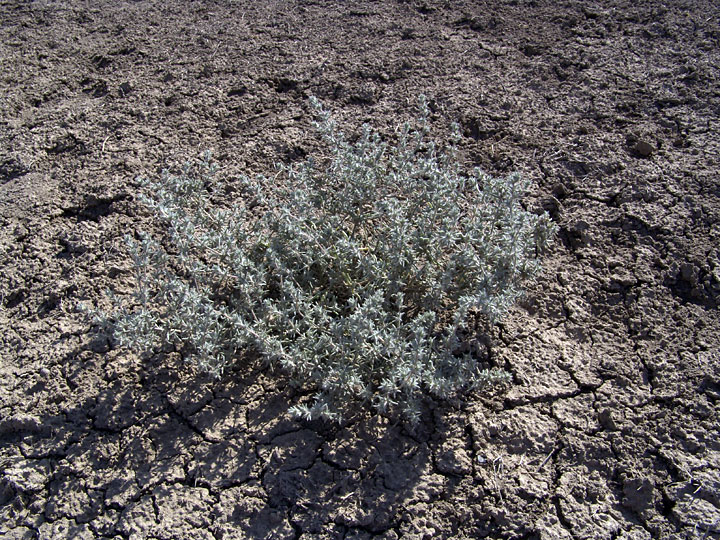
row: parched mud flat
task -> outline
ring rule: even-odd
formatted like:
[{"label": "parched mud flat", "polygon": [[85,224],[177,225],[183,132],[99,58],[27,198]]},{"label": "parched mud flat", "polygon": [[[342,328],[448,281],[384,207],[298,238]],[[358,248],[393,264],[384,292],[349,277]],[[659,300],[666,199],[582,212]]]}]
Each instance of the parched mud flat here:
[{"label": "parched mud flat", "polygon": [[[720,370],[718,306],[720,287],[720,8],[716,2],[511,1],[303,2],[267,1],[169,2],[49,1],[5,1],[0,4],[0,140],[0,534],[3,538],[222,539],[438,538],[647,539],[720,538]],[[439,138],[454,120],[463,127],[462,159],[495,175],[519,170],[537,182],[526,204],[549,211],[561,230],[542,279],[489,337],[490,357],[513,373],[514,385],[508,392],[428,405],[418,430],[360,414],[342,426],[293,421],[286,412],[297,396],[281,377],[246,362],[220,382],[205,380],[172,354],[141,358],[94,335],[75,309],[79,302],[103,306],[108,287],[123,295],[133,287],[122,235],[153,226],[135,198],[138,178],[212,149],[222,171],[217,203],[231,203],[238,173],[270,173],[273,163],[301,160],[315,148],[307,97],[316,94],[350,131],[365,121],[391,136],[396,124],[412,116],[420,93],[429,97]]]}]

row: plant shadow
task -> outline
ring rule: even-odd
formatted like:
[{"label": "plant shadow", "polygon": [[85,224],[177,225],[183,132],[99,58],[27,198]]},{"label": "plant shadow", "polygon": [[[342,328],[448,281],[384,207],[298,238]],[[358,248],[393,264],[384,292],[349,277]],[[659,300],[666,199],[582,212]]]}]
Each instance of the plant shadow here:
[{"label": "plant shadow", "polygon": [[42,520],[70,519],[97,534],[192,537],[191,531],[206,528],[220,535],[260,538],[295,538],[299,532],[341,537],[351,530],[375,536],[396,527],[409,503],[436,501],[452,488],[453,476],[438,474],[434,456],[437,445],[447,438],[438,424],[432,402],[424,403],[423,421],[415,429],[363,411],[342,425],[294,420],[287,411],[299,397],[286,378],[248,359],[218,381],[193,372],[174,353],[157,354],[142,361],[122,350],[97,351],[97,343],[66,357],[67,371],[77,381],[95,381],[80,385],[60,403],[64,414],[43,418],[35,430],[22,425],[3,434],[4,442],[18,446],[19,452],[2,474],[3,504],[17,509],[17,518],[31,516],[34,501],[42,501],[46,509]]}]

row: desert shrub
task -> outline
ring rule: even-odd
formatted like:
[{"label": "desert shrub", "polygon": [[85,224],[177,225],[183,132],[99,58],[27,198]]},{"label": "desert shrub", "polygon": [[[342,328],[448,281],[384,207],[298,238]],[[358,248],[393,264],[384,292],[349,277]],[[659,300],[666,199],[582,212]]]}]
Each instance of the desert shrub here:
[{"label": "desert shrub", "polygon": [[355,143],[347,140],[318,101],[313,99],[317,128],[325,144],[326,154],[297,166],[279,166],[276,177],[242,177],[242,191],[229,208],[210,203],[216,169],[208,156],[175,175],[165,171],[159,179],[144,180],[144,203],[166,225],[167,239],[141,235],[129,244],[138,284],[132,305],[125,302],[111,318],[115,337],[121,344],[145,350],[161,345],[177,347],[202,369],[218,376],[248,348],[288,373],[299,385],[310,385],[318,390],[313,400],[293,406],[293,412],[301,417],[339,419],[349,403],[368,402],[379,412],[400,412],[410,421],[418,420],[418,402],[425,391],[443,398],[460,390],[507,380],[507,372],[487,368],[463,350],[460,336],[470,312],[479,312],[496,322],[521,295],[522,285],[540,272],[539,256],[553,237],[554,227],[547,216],[525,211],[519,202],[529,183],[517,173],[499,179],[476,170],[466,176],[460,170],[453,143],[443,152],[429,139],[428,109],[423,99],[418,124],[399,127],[391,145],[365,125]]}]

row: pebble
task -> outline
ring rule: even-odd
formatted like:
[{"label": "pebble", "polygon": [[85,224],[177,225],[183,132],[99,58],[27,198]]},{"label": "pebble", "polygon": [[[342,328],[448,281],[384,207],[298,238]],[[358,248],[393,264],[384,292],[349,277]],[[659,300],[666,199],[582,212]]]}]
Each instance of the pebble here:
[{"label": "pebble", "polygon": [[639,140],[635,146],[635,150],[640,156],[644,157],[648,157],[654,152],[654,148],[651,144],[644,140]]}]

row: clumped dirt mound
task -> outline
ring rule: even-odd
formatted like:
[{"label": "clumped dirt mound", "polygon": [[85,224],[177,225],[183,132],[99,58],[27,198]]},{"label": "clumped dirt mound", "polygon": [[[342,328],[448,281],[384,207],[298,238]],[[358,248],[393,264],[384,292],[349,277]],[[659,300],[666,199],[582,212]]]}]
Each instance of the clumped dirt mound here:
[{"label": "clumped dirt mound", "polygon": [[[575,539],[720,538],[720,356],[718,306],[720,287],[720,9],[714,1],[660,2],[527,1],[283,2],[17,1],[0,4],[1,121],[0,140],[0,536],[7,538],[219,539],[504,538]],[[463,127],[463,160],[498,175],[518,169],[538,182],[527,205],[548,210],[562,230],[543,277],[488,339],[492,361],[512,371],[515,385],[505,394],[428,404],[423,424],[415,430],[361,414],[341,427],[292,421],[286,411],[297,396],[281,377],[246,361],[220,382],[204,380],[172,353],[142,359],[92,334],[75,309],[79,302],[103,306],[106,288],[127,293],[133,284],[121,236],[153,226],[135,199],[137,179],[211,149],[224,172],[216,199],[229,203],[238,173],[269,173],[274,162],[291,162],[313,153],[308,95],[322,99],[349,131],[366,121],[388,134],[413,112],[420,92],[430,97],[439,136],[456,120]]]}]

